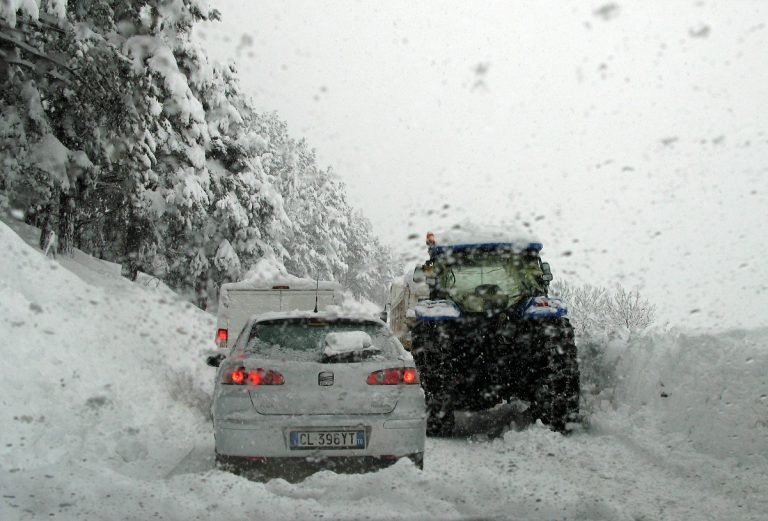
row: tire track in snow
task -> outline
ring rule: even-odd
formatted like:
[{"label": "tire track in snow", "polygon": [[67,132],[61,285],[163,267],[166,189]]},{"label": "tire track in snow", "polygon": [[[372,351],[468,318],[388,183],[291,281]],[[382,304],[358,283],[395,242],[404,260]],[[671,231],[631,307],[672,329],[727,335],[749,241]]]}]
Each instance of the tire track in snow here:
[{"label": "tire track in snow", "polygon": [[[433,475],[453,475],[465,486],[463,495],[457,496],[457,510],[471,517],[482,511],[481,517],[507,518],[511,512],[520,512],[525,519],[686,520],[767,520],[768,516],[763,484],[736,494],[732,487],[720,488],[720,482],[729,478],[750,481],[733,474],[728,465],[703,455],[690,454],[658,454],[649,450],[638,449],[639,445],[630,438],[600,433],[584,433],[563,437],[542,428],[532,427],[524,431],[506,433],[503,439],[480,443],[461,439],[430,440],[424,471]],[[691,467],[682,462],[687,457],[692,464],[707,464],[713,474],[689,472]]]}]

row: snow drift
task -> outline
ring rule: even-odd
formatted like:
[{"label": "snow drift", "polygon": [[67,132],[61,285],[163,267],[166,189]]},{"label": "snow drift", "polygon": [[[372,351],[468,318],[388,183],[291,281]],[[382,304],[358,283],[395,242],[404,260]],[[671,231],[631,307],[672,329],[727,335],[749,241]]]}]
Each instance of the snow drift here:
[{"label": "snow drift", "polygon": [[741,463],[760,461],[765,465],[768,460],[768,328],[750,331],[736,330],[718,334],[703,334],[693,335],[681,333],[651,334],[608,344],[604,363],[610,364],[615,387],[612,401],[617,410],[606,415],[596,414],[597,422],[622,416],[636,425],[665,435],[668,443],[691,444],[697,451],[725,458],[734,458]]},{"label": "snow drift", "polygon": [[[163,291],[153,292],[116,276],[95,271],[66,257],[54,262],[23,242],[6,224],[0,222],[0,273],[4,274],[0,283],[0,330],[5,342],[0,374],[3,408],[2,453],[3,469],[32,469],[49,465],[90,466],[99,461],[120,472],[144,474],[144,462],[175,462],[186,443],[206,433],[209,376],[199,362],[212,337],[213,321],[208,315]],[[94,264],[109,265],[91,258]]]}]

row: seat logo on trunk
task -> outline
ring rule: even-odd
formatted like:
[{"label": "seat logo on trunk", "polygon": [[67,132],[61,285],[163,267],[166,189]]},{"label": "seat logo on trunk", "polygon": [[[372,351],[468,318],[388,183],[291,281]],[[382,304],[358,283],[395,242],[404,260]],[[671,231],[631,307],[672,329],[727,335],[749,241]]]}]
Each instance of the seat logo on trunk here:
[{"label": "seat logo on trunk", "polygon": [[334,376],[333,372],[329,371],[324,371],[319,373],[318,378],[318,382],[320,386],[330,386],[334,384]]}]

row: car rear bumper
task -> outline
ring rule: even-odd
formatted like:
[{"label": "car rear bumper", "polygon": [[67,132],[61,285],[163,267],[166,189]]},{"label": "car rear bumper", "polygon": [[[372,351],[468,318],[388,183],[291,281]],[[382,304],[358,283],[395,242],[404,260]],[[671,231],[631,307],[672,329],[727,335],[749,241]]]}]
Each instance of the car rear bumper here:
[{"label": "car rear bumper", "polygon": [[317,471],[328,470],[339,473],[359,473],[375,471],[392,465],[401,459],[410,459],[419,469],[423,468],[423,452],[397,456],[360,456],[356,457],[342,456],[331,456],[319,458],[286,458],[282,457],[266,458],[259,458],[236,456],[216,455],[216,464],[219,469],[245,475],[252,474],[259,478],[279,477],[290,480],[302,479]]},{"label": "car rear bumper", "polygon": [[[287,417],[283,416],[262,416],[254,421],[237,421],[220,419],[214,421],[215,448],[218,455],[225,456],[268,458],[324,459],[333,458],[399,457],[423,452],[426,436],[426,418],[400,418],[368,416],[318,416]],[[290,430],[322,430],[364,430],[366,437],[366,447],[358,449],[309,449],[298,450],[289,448]]]}]

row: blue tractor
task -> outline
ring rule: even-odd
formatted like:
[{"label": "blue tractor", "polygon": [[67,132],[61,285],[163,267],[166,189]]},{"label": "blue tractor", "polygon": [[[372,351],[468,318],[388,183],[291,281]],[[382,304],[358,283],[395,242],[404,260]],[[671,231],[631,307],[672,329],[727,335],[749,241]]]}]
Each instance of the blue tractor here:
[{"label": "blue tractor", "polygon": [[429,299],[420,301],[413,310],[411,330],[412,352],[421,376],[428,403],[428,434],[435,436],[449,435],[453,431],[455,410],[477,411],[490,408],[504,400],[520,399],[528,402],[533,419],[539,419],[556,431],[567,432],[579,419],[579,369],[573,331],[563,301],[548,297],[548,284],[553,279],[548,264],[540,260],[541,243],[490,242],[439,244],[428,234],[429,260],[414,272],[414,282],[426,282],[429,288]]}]

